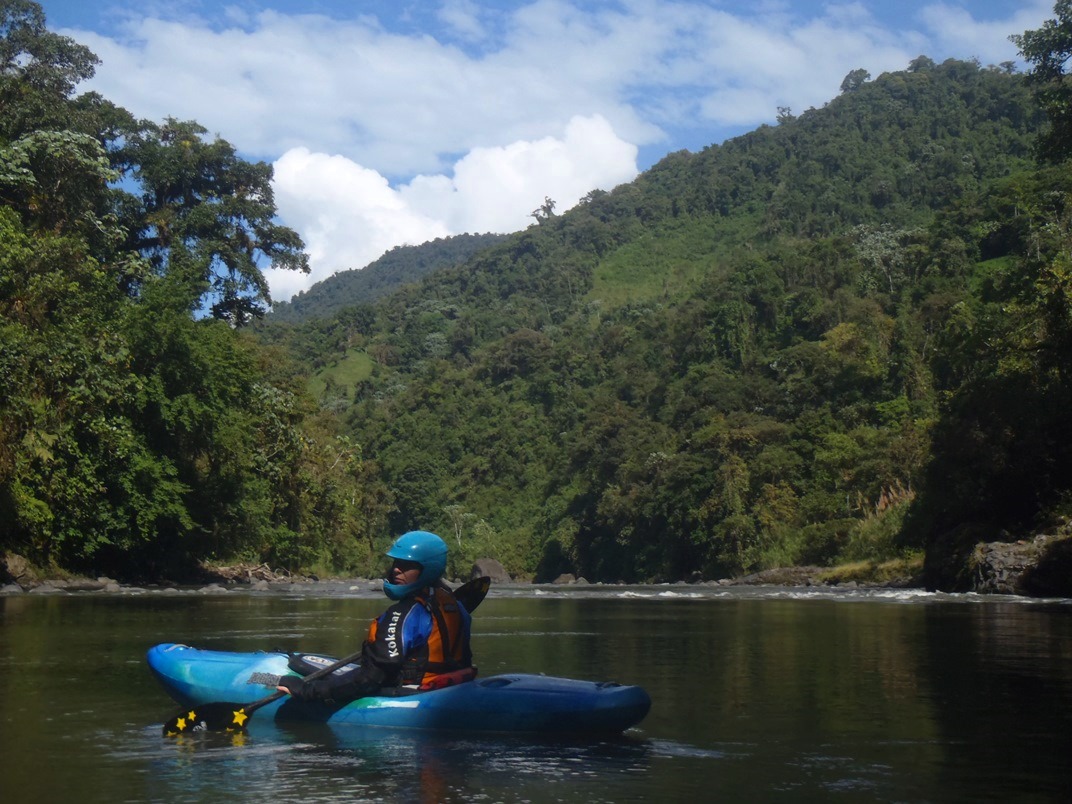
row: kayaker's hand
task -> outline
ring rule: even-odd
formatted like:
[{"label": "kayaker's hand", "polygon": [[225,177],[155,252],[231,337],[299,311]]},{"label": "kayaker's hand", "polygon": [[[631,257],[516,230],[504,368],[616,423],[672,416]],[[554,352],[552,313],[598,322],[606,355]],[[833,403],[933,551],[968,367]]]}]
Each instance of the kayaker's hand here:
[{"label": "kayaker's hand", "polygon": [[302,677],[296,676],[285,676],[280,679],[277,690],[285,692],[298,699],[303,699],[307,697],[309,691],[305,687],[305,681]]}]

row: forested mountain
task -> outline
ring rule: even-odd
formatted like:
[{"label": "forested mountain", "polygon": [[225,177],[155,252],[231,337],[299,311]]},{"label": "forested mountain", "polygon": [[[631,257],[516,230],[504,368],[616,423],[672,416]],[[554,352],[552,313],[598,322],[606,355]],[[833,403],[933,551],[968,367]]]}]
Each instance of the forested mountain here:
[{"label": "forested mountain", "polygon": [[[373,458],[393,496],[392,530],[424,526],[449,532],[462,561],[487,552],[514,570],[547,579],[565,570],[606,581],[714,577],[779,565],[893,557],[941,539],[955,526],[984,521],[993,534],[1026,529],[1069,488],[1067,452],[1055,435],[1068,429],[1039,360],[1044,331],[1023,332],[1045,303],[1034,291],[1061,240],[1054,226],[1064,219],[1064,174],[1035,171],[1031,150],[1042,117],[1019,74],[953,60],[939,65],[921,56],[904,72],[853,81],[829,104],[696,154],[673,153],[634,182],[608,193],[594,192],[576,209],[538,224],[359,313],[281,334],[309,364],[322,365],[360,353],[370,369],[350,386],[332,384],[321,402],[345,416],[351,436]],[[1012,396],[987,403],[994,420],[980,423],[976,401],[996,386],[1021,389],[1030,415],[1017,415]],[[1051,438],[1044,462],[1029,466],[1008,427],[1028,439]]]},{"label": "forested mountain", "polygon": [[[672,154],[628,185],[592,194],[565,215],[541,215],[533,226],[382,296],[315,319],[256,321],[270,303],[260,263],[305,270],[307,258],[297,234],[274,221],[270,165],[248,163],[193,121],[141,121],[95,94],[75,94],[97,61],[87,49],[47,30],[41,8],[29,0],[0,0],[0,548],[56,567],[134,577],[178,577],[203,561],[243,559],[317,571],[373,572],[393,534],[416,527],[441,531],[452,544],[452,572],[463,575],[474,556],[496,556],[515,574],[548,580],[564,570],[603,581],[718,577],[772,566],[927,555],[930,583],[955,589],[965,552],[980,538],[1013,540],[1072,512],[1072,225],[1065,146],[1072,128],[1062,59],[1072,3],[1057,4],[1065,21],[1021,40],[1033,77],[965,62],[916,59],[903,71],[875,78],[854,70],[831,103],[703,151]],[[1048,166],[1037,166],[1032,149],[1040,131]]]},{"label": "forested mountain", "polygon": [[490,234],[465,234],[436,239],[420,245],[395,247],[373,262],[363,268],[342,271],[298,294],[290,302],[278,302],[272,307],[271,317],[276,321],[297,322],[311,318],[326,318],[346,307],[370,303],[396,290],[403,285],[416,282],[434,271],[463,263],[475,253],[503,239],[504,235]]}]

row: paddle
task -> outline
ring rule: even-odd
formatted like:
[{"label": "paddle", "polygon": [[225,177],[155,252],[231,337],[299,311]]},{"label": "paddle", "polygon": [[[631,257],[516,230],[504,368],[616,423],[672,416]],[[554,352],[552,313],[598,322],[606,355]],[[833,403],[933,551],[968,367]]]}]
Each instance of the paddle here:
[{"label": "paddle", "polygon": [[[210,702],[185,709],[164,723],[162,731],[164,736],[176,736],[188,732],[213,731],[244,731],[249,716],[258,709],[284,697],[287,693],[278,690],[272,694],[251,703],[227,702]],[[490,577],[484,576],[465,583],[452,593],[470,614],[484,599],[490,586]],[[305,676],[306,681],[325,676],[359,659],[361,655],[360,651]]]}]

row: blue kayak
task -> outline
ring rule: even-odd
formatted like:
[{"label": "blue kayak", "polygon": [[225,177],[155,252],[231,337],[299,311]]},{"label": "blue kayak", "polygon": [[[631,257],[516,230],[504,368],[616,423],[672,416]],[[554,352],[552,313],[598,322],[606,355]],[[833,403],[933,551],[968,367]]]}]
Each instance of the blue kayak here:
[{"label": "blue kayak", "polygon": [[[255,710],[254,719],[287,718],[362,726],[414,729],[558,734],[619,733],[639,723],[650,710],[651,700],[642,687],[526,674],[506,674],[477,679],[436,690],[414,692],[390,690],[389,694],[365,697],[343,704],[299,701],[288,696]],[[198,649],[179,644],[165,643],[152,647],[147,654],[148,665],[170,695],[182,706],[195,706],[218,701],[249,703],[271,695],[280,676],[297,675],[290,670],[286,652],[239,653]]]}]

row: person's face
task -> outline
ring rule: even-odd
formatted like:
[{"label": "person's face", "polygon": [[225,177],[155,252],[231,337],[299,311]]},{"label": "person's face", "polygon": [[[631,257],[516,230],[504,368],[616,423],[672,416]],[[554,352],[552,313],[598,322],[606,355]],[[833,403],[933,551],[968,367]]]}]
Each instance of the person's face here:
[{"label": "person's face", "polygon": [[402,559],[395,559],[390,568],[388,574],[389,581],[393,584],[398,585],[408,585],[417,581],[421,572],[421,566],[419,563]]}]

